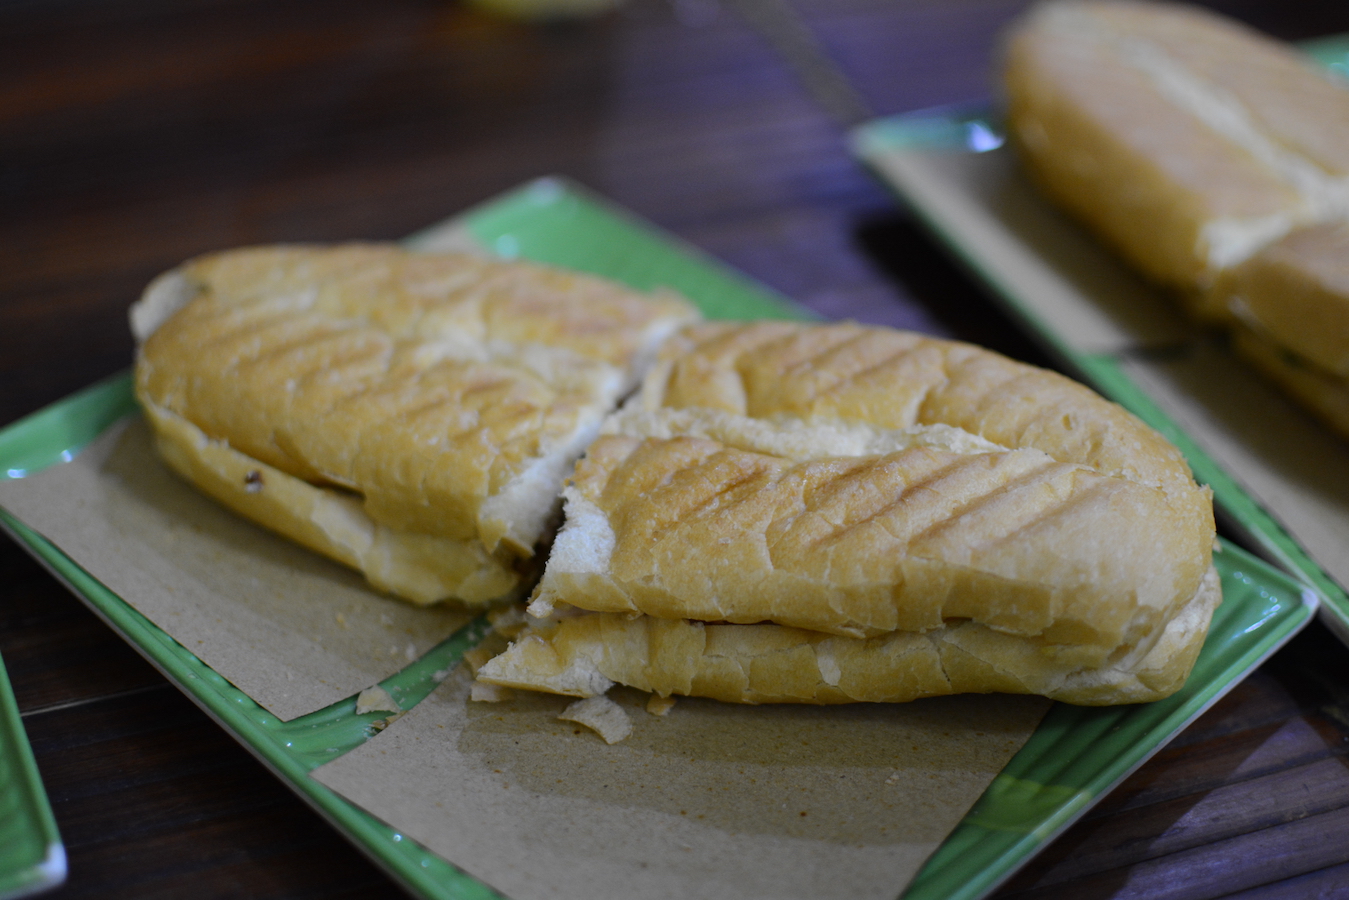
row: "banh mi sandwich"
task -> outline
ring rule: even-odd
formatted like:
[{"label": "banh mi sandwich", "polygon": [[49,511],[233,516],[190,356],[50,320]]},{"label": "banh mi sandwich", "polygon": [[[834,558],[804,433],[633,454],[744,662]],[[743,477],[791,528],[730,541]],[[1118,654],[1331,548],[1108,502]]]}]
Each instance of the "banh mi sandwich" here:
[{"label": "banh mi sandwich", "polygon": [[621,683],[657,693],[705,696],[738,703],[898,701],[959,692],[1034,693],[1087,705],[1163,698],[1180,687],[1195,660],[1221,592],[1211,564],[1214,528],[1210,491],[1196,485],[1179,451],[1127,412],[1062,376],[969,345],[876,327],[765,322],[693,324],[669,339],[639,392],[609,421],[577,466],[565,492],[565,521],[528,608],[530,623],[509,648],[477,671],[480,682],[587,697]]},{"label": "banh mi sandwich", "polygon": [[562,481],[609,411],[635,384],[665,336],[698,316],[689,304],[667,291],[644,295],[599,278],[537,265],[461,254],[420,254],[381,244],[245,248],[196,258],[154,280],[132,312],[133,329],[139,340],[134,386],[165,460],[188,480],[246,517],[363,572],[373,585],[419,604],[454,598],[468,604],[485,604],[527,589],[527,563],[555,513]]},{"label": "banh mi sandwich", "polygon": [[[1318,413],[1349,404],[1349,81],[1315,66],[1296,50],[1206,10],[1178,5],[1100,0],[1051,0],[1035,6],[1008,34],[1004,74],[1009,135],[1031,177],[1053,201],[1080,220],[1148,277],[1177,291],[1199,318],[1242,330],[1236,347]],[[1326,420],[1349,436],[1343,414]]]}]

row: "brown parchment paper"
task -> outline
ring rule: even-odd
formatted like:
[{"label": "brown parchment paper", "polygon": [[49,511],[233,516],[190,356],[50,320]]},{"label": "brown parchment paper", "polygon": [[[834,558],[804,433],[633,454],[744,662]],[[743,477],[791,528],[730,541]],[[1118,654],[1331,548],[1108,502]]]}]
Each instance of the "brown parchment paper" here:
[{"label": "brown parchment paper", "polygon": [[556,719],[571,699],[517,691],[509,702],[468,703],[468,676],[460,669],[424,701],[366,744],[313,773],[317,780],[514,900],[579,900],[583,898],[896,898],[1038,724],[1050,702],[1038,697],[970,695],[895,704],[744,706],[683,698],[664,718],[644,712],[645,694],[620,687],[609,694],[626,710],[635,727],[630,738],[610,746],[584,727]]},{"label": "brown parchment paper", "polygon": [[0,505],[62,549],[74,561],[234,685],[284,721],[324,707],[396,673],[471,619],[465,612],[442,607],[419,608],[376,592],[358,574],[243,520],[195,490],[165,467],[154,451],[148,426],[137,416],[113,426],[71,461],[25,478],[0,481]]}]

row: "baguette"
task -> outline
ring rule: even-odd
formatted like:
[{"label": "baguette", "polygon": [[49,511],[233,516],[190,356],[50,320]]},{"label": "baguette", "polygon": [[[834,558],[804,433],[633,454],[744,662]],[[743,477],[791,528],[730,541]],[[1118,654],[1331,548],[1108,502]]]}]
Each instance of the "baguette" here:
[{"label": "baguette", "polygon": [[552,514],[564,474],[670,331],[697,316],[687,302],[668,294],[645,296],[596,278],[528,264],[457,255],[412,254],[390,245],[354,244],[329,247],[263,247],[214,254],[191,261],[155,280],[131,315],[140,340],[135,387],[169,465],[244,515],[362,571],[379,587],[422,604],[452,597],[471,603],[485,603],[515,590]]},{"label": "baguette", "polygon": [[[489,683],[573,693],[612,681],[749,702],[897,699],[968,690],[1026,690],[1069,698],[1153,698],[1165,683],[1174,691],[1191,665],[1219,594],[1209,566],[1214,534],[1210,493],[1196,485],[1177,451],[1131,415],[1065,378],[971,346],[877,327],[766,322],[691,325],[669,340],[643,386],[581,459],[566,491],[566,519],[528,609],[536,624],[528,636],[477,674]],[[788,657],[808,660],[822,647],[848,663],[855,690],[792,671]],[[699,674],[678,661],[706,641],[692,658],[713,667]],[[728,682],[718,667],[763,675]]]},{"label": "baguette", "polygon": [[[1039,4],[1008,33],[1004,73],[1009,136],[1030,175],[1050,199],[1080,220],[1144,274],[1175,291],[1198,318],[1227,327],[1254,326],[1266,339],[1334,380],[1349,377],[1349,82],[1314,66],[1297,51],[1216,14],[1188,6],[1120,0],[1053,0]],[[1330,424],[1348,436],[1342,421]]]}]

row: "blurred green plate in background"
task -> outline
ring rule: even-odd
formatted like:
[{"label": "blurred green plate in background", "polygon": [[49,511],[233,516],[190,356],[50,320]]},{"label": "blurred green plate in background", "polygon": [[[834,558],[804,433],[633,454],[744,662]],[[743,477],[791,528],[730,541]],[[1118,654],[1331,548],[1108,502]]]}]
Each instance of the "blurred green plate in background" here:
[{"label": "blurred green plate in background", "polygon": [[22,723],[3,662],[0,660],[0,900],[26,896],[60,885],[66,878],[65,852]]}]

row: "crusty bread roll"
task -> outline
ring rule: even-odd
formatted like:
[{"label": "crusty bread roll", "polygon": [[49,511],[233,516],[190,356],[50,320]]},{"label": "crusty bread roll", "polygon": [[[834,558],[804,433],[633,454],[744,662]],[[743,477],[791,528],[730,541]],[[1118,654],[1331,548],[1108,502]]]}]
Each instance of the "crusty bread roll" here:
[{"label": "crusty bread roll", "polygon": [[[750,702],[892,699],[969,690],[1029,690],[1083,703],[1153,699],[1163,683],[1175,690],[1192,663],[1218,596],[1209,568],[1214,530],[1210,493],[1196,485],[1178,452],[1134,417],[1068,379],[971,346],[882,328],[767,322],[695,324],[668,340],[640,392],[606,424],[566,488],[566,519],[528,611],[540,620],[527,638],[478,673],[487,682],[571,693],[607,681]],[[789,655],[811,660],[824,646],[853,686],[786,665]],[[706,640],[707,671],[678,661]],[[733,678],[716,667],[760,674]]]},{"label": "crusty bread roll", "polygon": [[697,313],[673,294],[642,295],[597,278],[525,263],[503,262],[462,254],[414,254],[390,245],[354,244],[329,247],[282,246],[239,250],[198,258],[158,278],[131,314],[140,340],[135,387],[170,465],[240,512],[362,571],[378,586],[420,603],[453,597],[476,604],[510,593],[554,509],[563,476],[620,398],[633,384],[663,338]]},{"label": "crusty bread roll", "polygon": [[1038,5],[1009,32],[1004,70],[1009,134],[1030,175],[1054,201],[1082,221],[1149,277],[1176,290],[1197,316],[1220,324],[1242,320],[1276,345],[1333,378],[1349,377],[1349,82],[1315,66],[1294,49],[1211,12],[1188,6],[1123,0],[1051,0]]}]

